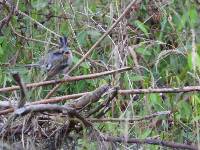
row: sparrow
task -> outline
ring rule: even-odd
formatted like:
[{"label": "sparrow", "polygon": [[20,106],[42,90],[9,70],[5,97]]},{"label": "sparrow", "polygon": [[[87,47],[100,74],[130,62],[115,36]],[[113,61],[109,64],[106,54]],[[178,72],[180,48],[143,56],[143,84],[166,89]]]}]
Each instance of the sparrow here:
[{"label": "sparrow", "polygon": [[63,36],[65,37],[60,37],[60,44],[59,42],[60,47],[59,49],[48,52],[46,55],[42,56],[42,57],[37,64],[25,65],[28,66],[33,66],[38,67],[47,73],[47,75],[46,79],[49,79],[56,76],[58,74],[62,72],[63,73],[66,75],[69,68],[72,64],[72,60],[73,58],[72,53],[68,46],[67,37]]}]

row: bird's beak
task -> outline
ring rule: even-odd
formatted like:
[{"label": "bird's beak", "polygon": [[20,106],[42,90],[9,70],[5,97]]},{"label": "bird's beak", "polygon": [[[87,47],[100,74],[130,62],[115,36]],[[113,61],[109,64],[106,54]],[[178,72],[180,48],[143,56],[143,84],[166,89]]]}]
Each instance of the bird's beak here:
[{"label": "bird's beak", "polygon": [[69,57],[71,53],[71,52],[72,51],[68,50],[63,53],[64,57]]}]

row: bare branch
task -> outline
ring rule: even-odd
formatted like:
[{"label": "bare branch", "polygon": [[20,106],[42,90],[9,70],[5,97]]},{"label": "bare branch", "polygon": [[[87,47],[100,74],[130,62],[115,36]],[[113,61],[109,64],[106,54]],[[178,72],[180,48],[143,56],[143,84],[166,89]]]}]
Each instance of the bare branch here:
[{"label": "bare branch", "polygon": [[[26,105],[42,104],[57,103],[65,101],[71,99],[75,99],[80,97],[84,95],[89,93],[90,92],[86,92],[82,93],[74,94],[70,95],[66,95],[57,97],[53,97],[49,99],[45,99],[37,100],[33,102],[29,103],[26,103]],[[17,105],[17,101],[0,101],[0,109],[9,108],[15,107]],[[1,110],[0,113],[1,115]]]},{"label": "bare branch", "polygon": [[89,105],[98,101],[102,95],[103,94],[109,89],[109,86],[108,85],[104,85],[98,88],[94,91],[87,94],[86,94],[78,99],[74,101],[72,101],[74,102],[68,105],[70,106],[77,109],[81,109],[85,107],[85,106],[89,106]]},{"label": "bare branch", "polygon": [[[78,76],[68,77],[67,79],[57,80],[52,80],[40,82],[36,83],[26,84],[26,87],[29,88],[37,87],[53,84],[57,84],[59,83],[70,82],[84,80],[89,79],[93,79],[104,76],[109,75],[115,74],[117,73],[121,73],[125,71],[131,70],[133,68],[129,67],[125,67],[120,69],[108,71],[92,74]],[[13,87],[0,88],[0,93],[3,92],[8,92],[20,89],[20,87],[18,86],[11,86]]]},{"label": "bare branch", "polygon": [[17,116],[23,116],[31,112],[42,112],[46,111],[61,112],[65,111],[68,112],[73,112],[75,109],[71,107],[67,106],[62,106],[55,104],[38,104],[34,105],[31,105],[20,108],[16,110],[15,110],[14,114]]},{"label": "bare branch", "polygon": [[198,150],[198,147],[194,145],[189,145],[178,143],[166,141],[155,139],[143,139],[131,138],[127,138],[129,139],[122,137],[114,137],[105,135],[101,137],[103,138],[102,139],[109,142],[116,142],[134,144],[134,143],[137,144],[145,144],[158,145],[166,147],[169,147],[175,149],[183,149],[194,150]]},{"label": "bare branch", "polygon": [[[170,88],[152,89],[140,89],[122,90],[118,90],[118,94],[122,95],[133,94],[137,94],[154,93],[172,93],[187,92],[191,92],[200,91],[200,86],[185,86],[187,87],[179,88]],[[58,97],[54,97],[49,99],[43,99],[39,101],[36,101],[29,104],[42,104],[51,103],[55,103],[70,99],[78,98],[86,94],[88,94],[88,92],[83,93],[75,94],[71,95],[67,95]],[[39,83],[27,84],[27,87],[35,87],[44,85],[48,85],[49,83],[53,84],[53,82],[59,82],[57,81],[53,80],[51,81],[47,81]],[[4,88],[0,89],[0,92],[4,91],[11,91],[19,89],[19,86],[16,86],[12,87]],[[8,109],[0,111],[0,115],[6,114],[11,112],[15,109],[11,108],[9,109]],[[73,78],[72,80],[68,79],[67,78],[66,81],[77,81],[75,79],[77,77],[70,77]],[[4,108],[5,107],[5,103],[4,102],[0,102],[0,106],[1,104]],[[8,104],[7,107],[10,107],[10,104]],[[80,78],[81,81],[84,78]],[[59,80],[60,81],[65,81],[65,80]],[[80,75],[79,77],[81,77]],[[39,85],[40,84],[42,85]]]},{"label": "bare branch", "polygon": [[191,92],[200,91],[200,86],[184,86],[186,87],[176,88],[155,88],[141,89],[137,89],[123,90],[119,90],[119,94],[123,95],[132,94],[137,94],[152,93],[174,93],[187,92]]},{"label": "bare branch", "polygon": [[87,116],[88,117],[102,109],[106,107],[108,107],[108,106],[113,99],[117,96],[118,92],[118,87],[115,87],[113,91],[110,93],[108,95],[107,99],[101,104],[97,106],[92,110],[90,110]]},{"label": "bare branch", "polygon": [[[61,102],[65,100],[76,98],[80,98],[71,104],[69,104],[69,106],[77,109],[83,108],[85,106],[89,104],[87,103],[93,103],[97,101],[101,96],[103,94],[108,90],[108,86],[106,85],[105,85],[101,87],[92,92],[88,92],[76,94],[63,96],[59,97],[56,97],[48,99],[43,99],[39,101],[37,101],[30,103],[26,104],[26,106],[41,104],[56,103]],[[14,111],[14,108],[10,108],[5,110],[0,111],[0,115],[8,114],[9,113]],[[13,105],[8,103],[7,107],[13,107],[11,106]],[[3,105],[5,106],[5,104],[3,101]]]}]

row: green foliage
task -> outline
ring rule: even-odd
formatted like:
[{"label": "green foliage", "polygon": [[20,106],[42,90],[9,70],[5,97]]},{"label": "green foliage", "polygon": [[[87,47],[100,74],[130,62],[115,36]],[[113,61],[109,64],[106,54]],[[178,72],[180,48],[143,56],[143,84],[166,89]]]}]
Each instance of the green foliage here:
[{"label": "green foliage", "polygon": [[[64,84],[56,92],[55,96],[74,94],[93,90],[103,84],[107,83],[125,89],[179,87],[199,85],[200,61],[200,45],[199,34],[200,30],[199,13],[199,7],[197,3],[187,0],[175,1],[165,4],[161,3],[161,6],[154,10],[158,10],[160,14],[160,20],[154,20],[148,7],[150,0],[145,0],[126,15],[122,22],[115,27],[112,31],[95,49],[89,58],[94,61],[86,59],[77,69],[72,72],[71,76],[79,75],[83,75],[115,69],[120,66],[134,66],[134,69],[120,75],[105,76],[97,79],[80,81]],[[36,63],[43,54],[47,53],[49,49],[54,50],[58,48],[50,43],[58,43],[58,37],[53,32],[62,35],[67,35],[69,39],[69,45],[73,52],[73,64],[76,64],[80,59],[94,44],[116,20],[130,1],[130,0],[119,1],[117,0],[84,0],[51,2],[48,0],[32,0],[27,2],[19,1],[18,9],[33,19],[19,14],[12,17],[8,25],[3,28],[3,34],[0,38],[0,83],[1,87],[11,86],[15,84],[9,74],[13,71],[18,71],[23,80],[27,83],[38,82],[44,78],[38,69],[27,69],[23,65],[32,63]],[[140,94],[134,99],[134,95],[118,96],[112,104],[112,111],[107,112],[105,117],[132,118],[138,116],[142,117],[156,112],[169,110],[173,113],[165,117],[161,116],[145,120],[144,123],[125,124],[121,123],[101,123],[95,124],[96,128],[111,135],[119,135],[128,132],[128,137],[149,138],[157,136],[164,140],[171,140],[183,143],[186,141],[196,143],[198,142],[198,131],[197,127],[200,117],[200,101],[198,93],[163,94],[151,93],[153,94]],[[45,97],[52,88],[50,85],[30,92],[30,100],[37,100]],[[97,145],[94,141],[90,146],[87,139],[83,140],[82,139],[77,142],[86,149],[91,149]],[[144,146],[144,149],[160,149],[160,146]],[[127,47],[134,47],[135,57],[132,56]],[[116,56],[116,50],[121,51],[120,54],[123,60]],[[192,38],[191,28],[195,31],[195,39]],[[195,42],[195,57],[192,45],[193,39]],[[1,64],[11,63],[10,67],[5,67]],[[7,10],[0,18],[7,15]],[[5,96],[14,96],[10,93]],[[43,42],[36,41],[41,39]],[[155,15],[157,11],[152,13]]]},{"label": "green foliage", "polygon": [[48,0],[32,0],[31,3],[32,7],[36,9],[38,11],[44,8],[48,5]]},{"label": "green foliage", "polygon": [[138,27],[148,38],[148,26],[144,25],[143,23],[138,20],[137,20],[134,22],[137,28]]}]

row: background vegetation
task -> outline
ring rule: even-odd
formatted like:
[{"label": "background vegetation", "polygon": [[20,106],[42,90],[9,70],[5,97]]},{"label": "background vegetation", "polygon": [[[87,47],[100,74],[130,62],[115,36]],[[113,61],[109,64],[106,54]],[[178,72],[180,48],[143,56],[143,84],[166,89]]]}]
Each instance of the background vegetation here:
[{"label": "background vegetation", "polygon": [[[87,74],[122,68],[126,66],[133,66],[134,69],[125,73],[108,76],[92,80],[77,81],[71,84],[64,84],[55,92],[54,96],[58,96],[89,91],[93,90],[103,84],[107,83],[113,86],[118,86],[123,89],[159,88],[192,86],[199,85],[200,81],[199,77],[200,69],[200,43],[199,39],[200,29],[200,19],[199,21],[200,4],[198,0],[143,0],[132,6],[132,7],[122,20],[100,44],[95,49],[87,59],[75,70],[70,74],[71,76]],[[23,65],[34,63],[50,49],[55,49],[59,36],[68,35],[69,45],[73,53],[73,64],[76,64],[80,59],[115,21],[124,10],[131,0],[70,0],[66,1],[62,0],[26,0],[24,1],[14,1],[18,11],[12,15],[9,21],[2,26],[0,40],[0,83],[1,87],[7,87],[15,84],[10,74],[13,71],[18,71],[23,79],[26,83],[38,82],[43,78],[37,69],[28,69]],[[126,136],[140,138],[155,138],[189,144],[194,143],[199,143],[200,137],[199,133],[200,105],[199,93],[195,92],[185,93],[158,93],[119,96],[113,101],[111,110],[107,113],[105,117],[124,118],[133,118],[136,116],[144,116],[163,111],[172,111],[170,115],[157,117],[140,122],[135,122],[130,124],[127,122],[102,122],[94,123],[97,129],[110,135]],[[48,92],[52,89],[52,86],[47,86],[33,92],[29,91],[30,100],[37,100],[45,97]],[[11,12],[10,8],[0,5],[0,21]],[[85,145],[87,149],[91,149],[96,145],[84,144],[88,140],[82,137],[78,144]],[[121,143],[116,147],[131,149],[131,145]],[[159,146],[154,146],[144,145],[144,149],[159,149]],[[15,97],[15,92],[5,94],[2,96]]]}]

